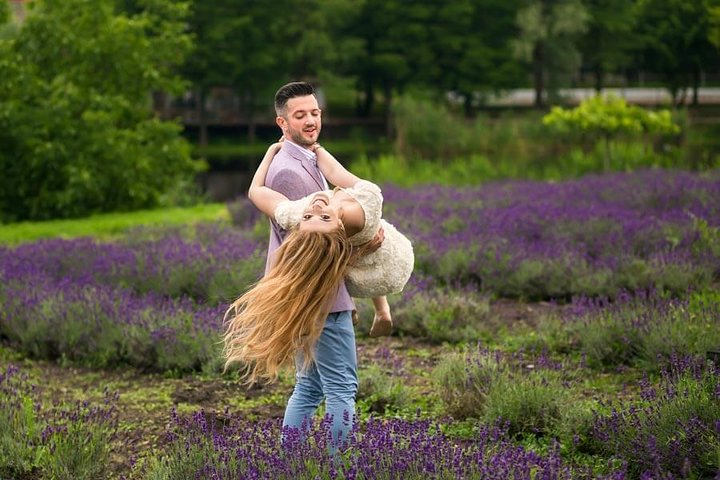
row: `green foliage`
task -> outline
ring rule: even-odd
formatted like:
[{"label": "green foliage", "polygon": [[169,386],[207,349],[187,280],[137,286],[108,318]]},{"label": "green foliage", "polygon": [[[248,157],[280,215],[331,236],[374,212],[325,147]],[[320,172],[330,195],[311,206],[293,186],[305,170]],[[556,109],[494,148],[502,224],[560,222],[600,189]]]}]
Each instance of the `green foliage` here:
[{"label": "green foliage", "polygon": [[709,40],[716,48],[720,49],[720,5],[718,6],[708,6],[708,10],[710,19],[710,23]]},{"label": "green foliage", "polygon": [[0,185],[0,221],[84,216],[96,212],[144,208],[157,205],[164,194],[200,167],[191,160],[189,144],[180,137],[180,125],[153,118],[149,96],[153,90],[179,91],[184,84],[170,71],[191,45],[183,24],[187,9],[184,3],[153,1],[144,2],[142,12],[132,17],[116,13],[114,0],[103,0],[99,2],[46,0],[37,3],[16,36],[0,42],[0,141],[4,146],[0,155],[0,168],[4,173]]},{"label": "green foliage", "polygon": [[229,471],[237,471],[231,467],[237,462],[233,456],[226,462],[220,462],[220,454],[213,446],[209,439],[202,442],[194,443],[186,447],[179,442],[173,442],[164,452],[164,457],[154,457],[149,460],[144,478],[148,480],[182,480],[195,477],[205,464],[226,465]]},{"label": "green foliage", "polygon": [[38,406],[34,403],[32,398],[17,391],[18,386],[15,380],[10,377],[0,385],[0,432],[0,474],[19,475],[31,472],[37,468],[41,454],[39,450],[33,448],[32,442],[40,436],[42,428],[39,424],[38,413]]},{"label": "green foliage", "polygon": [[393,315],[397,331],[402,332],[434,342],[457,342],[476,341],[480,338],[490,339],[496,327],[491,320],[490,315],[489,299],[477,293],[468,291],[438,290],[414,295],[410,300],[400,303],[394,310]]},{"label": "green foliage", "polygon": [[10,20],[10,11],[9,2],[5,1],[6,2],[0,2],[0,26],[1,26]]},{"label": "green foliage", "polygon": [[582,101],[579,106],[572,109],[567,109],[560,107],[553,107],[550,113],[543,118],[543,123],[564,134],[570,133],[576,135],[588,135],[592,138],[600,138],[605,140],[606,149],[605,162],[605,170],[610,170],[611,154],[610,144],[622,137],[633,138],[642,136],[678,134],[681,129],[674,123],[669,110],[663,110],[655,112],[637,106],[629,105],[624,98],[613,96],[604,97],[599,95]]},{"label": "green foliage", "polygon": [[621,366],[639,365],[649,371],[658,371],[658,358],[668,358],[672,355],[702,355],[720,345],[720,326],[717,312],[720,305],[720,298],[714,293],[692,293],[687,304],[680,303],[650,302],[637,299],[626,300],[613,308],[593,310],[574,322],[560,322],[554,317],[545,318],[539,326],[538,339],[529,340],[529,344],[550,348],[557,352],[580,351],[586,356],[588,364],[591,368],[606,369]]},{"label": "green foliage", "polygon": [[639,45],[641,49],[642,67],[663,74],[663,85],[670,91],[674,104],[686,104],[686,90],[689,86],[695,89],[700,86],[702,72],[717,69],[717,49],[710,40],[712,30],[709,12],[711,7],[717,7],[717,0],[701,0],[690,2],[682,0],[644,0],[638,3],[638,32],[642,40]]},{"label": "green foliage", "polygon": [[411,405],[411,398],[402,378],[396,376],[377,365],[371,364],[361,370],[359,374],[360,380],[360,385],[358,391],[358,400],[364,405],[368,413],[383,414],[407,407]]},{"label": "green foliage", "polygon": [[[220,339],[217,332],[201,328],[192,311],[175,309],[170,306],[148,307],[141,311],[136,311],[132,324],[121,324],[116,319],[128,314],[120,311],[128,306],[118,302],[112,302],[102,291],[92,288],[49,294],[36,308],[26,308],[19,304],[12,292],[16,285],[8,285],[0,291],[0,298],[5,309],[0,314],[0,334],[18,350],[36,358],[50,360],[61,360],[101,368],[110,368],[122,365],[128,365],[151,371],[170,371],[179,372],[196,371],[215,362],[218,352],[217,345]],[[12,322],[8,321],[8,315],[13,315]]]},{"label": "green foliage", "polygon": [[12,478],[50,478],[62,480],[105,478],[109,474],[110,456],[110,443],[115,431],[117,420],[113,405],[118,399],[106,393],[103,405],[94,405],[89,402],[79,402],[73,405],[57,402],[51,407],[44,406],[39,388],[30,383],[27,376],[18,372],[15,367],[11,366],[0,373],[0,475]]},{"label": "green foliage", "polygon": [[581,453],[590,454],[595,452],[596,446],[593,436],[594,421],[599,409],[597,402],[583,399],[583,400],[578,399],[574,401],[565,403],[559,415],[558,421],[553,425],[552,432],[561,444],[564,453]]},{"label": "green foliage", "polygon": [[460,419],[475,417],[491,423],[499,419],[508,423],[510,432],[517,435],[545,434],[550,433],[559,420],[568,398],[568,391],[563,386],[563,375],[558,371],[536,367],[530,364],[514,364],[499,353],[486,350],[473,351],[468,348],[465,352],[452,354],[444,358],[432,373],[435,385],[448,414]]},{"label": "green foliage", "polygon": [[526,3],[524,7],[517,11],[516,22],[519,34],[511,41],[515,57],[530,66],[534,77],[535,99],[535,106],[544,105],[545,78],[548,78],[548,87],[551,99],[557,96],[557,90],[581,64],[581,58],[577,46],[578,37],[586,32],[589,17],[587,9],[581,0],[564,0],[550,4],[540,0],[535,0]]},{"label": "green foliage", "polygon": [[465,121],[452,114],[447,108],[429,101],[406,96],[396,100],[394,108],[394,121],[396,133],[396,150],[402,156],[411,160],[418,158],[435,159],[445,163],[471,150],[470,142],[471,131],[465,127]]},{"label": "green foliage", "polygon": [[259,279],[258,275],[264,271],[266,260],[266,251],[256,250],[251,256],[216,272],[210,280],[203,293],[200,294],[200,298],[206,299],[214,305],[219,304],[229,304],[237,298],[239,292],[244,291],[252,285]]},{"label": "green foliage", "polygon": [[637,25],[637,9],[634,3],[623,0],[605,0],[601,1],[592,1],[586,3],[590,17],[587,31],[581,40],[580,47],[584,66],[592,71],[595,77],[594,85],[597,91],[604,87],[606,76],[618,71],[624,67],[631,66],[633,49],[639,40],[636,33]]},{"label": "green foliage", "polygon": [[[655,112],[624,104],[623,111],[630,114],[617,117],[593,98],[593,110],[604,111],[602,115],[584,108],[583,128],[589,127],[602,121],[610,125],[615,121],[615,132],[610,143],[599,130],[592,133],[565,121],[564,116],[575,115],[572,110],[557,109],[558,114],[549,114],[544,122],[539,114],[507,115],[493,119],[481,116],[471,120],[461,118],[445,105],[407,96],[396,99],[393,120],[396,132],[395,154],[381,154],[371,160],[362,154],[352,162],[351,169],[358,176],[379,182],[407,186],[426,183],[453,185],[477,184],[488,181],[512,178],[547,180],[559,180],[607,170],[627,171],[650,167],[684,168],[698,156],[708,155],[709,146],[697,145],[699,138],[693,140],[693,152],[665,142],[660,149],[649,142],[662,134],[667,126],[677,133],[677,124],[682,124],[683,117],[669,118],[666,111]],[[624,121],[641,133],[635,136],[621,133]],[[701,160],[711,169],[713,160]],[[559,117],[549,124],[550,115]],[[553,130],[561,135],[552,135]]]},{"label": "green foliage", "polygon": [[618,405],[613,414],[600,418],[602,436],[594,437],[594,446],[598,452],[606,456],[615,456],[628,462],[630,474],[638,477],[644,470],[660,466],[667,471],[688,478],[705,478],[715,474],[720,466],[720,434],[715,427],[720,416],[720,403],[717,398],[717,393],[720,388],[720,375],[709,367],[699,374],[688,371],[664,378],[659,387],[644,391],[644,401],[629,407]]}]

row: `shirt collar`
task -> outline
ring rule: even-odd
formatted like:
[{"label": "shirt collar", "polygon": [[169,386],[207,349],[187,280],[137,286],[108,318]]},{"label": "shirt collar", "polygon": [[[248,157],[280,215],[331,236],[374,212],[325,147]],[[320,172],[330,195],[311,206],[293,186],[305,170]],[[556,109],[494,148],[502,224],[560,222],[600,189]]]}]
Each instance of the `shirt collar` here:
[{"label": "shirt collar", "polygon": [[300,146],[294,142],[293,142],[285,138],[284,142],[287,146],[305,159],[315,162],[317,157],[315,153],[307,149]]}]

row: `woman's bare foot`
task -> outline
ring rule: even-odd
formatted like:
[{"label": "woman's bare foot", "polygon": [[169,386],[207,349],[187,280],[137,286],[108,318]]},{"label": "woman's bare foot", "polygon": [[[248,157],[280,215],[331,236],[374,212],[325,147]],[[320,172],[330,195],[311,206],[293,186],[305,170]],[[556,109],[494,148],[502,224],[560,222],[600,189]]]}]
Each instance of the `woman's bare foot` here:
[{"label": "woman's bare foot", "polygon": [[392,332],[393,322],[389,311],[382,312],[376,312],[372,326],[369,333],[369,337],[375,338],[383,336],[389,336]]}]

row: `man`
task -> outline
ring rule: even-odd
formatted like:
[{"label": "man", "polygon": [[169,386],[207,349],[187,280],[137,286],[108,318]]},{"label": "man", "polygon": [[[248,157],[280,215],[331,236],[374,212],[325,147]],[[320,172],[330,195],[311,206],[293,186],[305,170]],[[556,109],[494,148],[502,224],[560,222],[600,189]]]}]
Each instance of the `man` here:
[{"label": "man", "polygon": [[[316,346],[316,361],[309,370],[296,372],[296,384],[285,411],[283,428],[306,428],[320,403],[326,399],[326,413],[332,417],[333,439],[337,445],[347,440],[355,410],[355,398],[358,387],[357,364],[355,336],[352,320],[353,302],[344,284],[341,285]],[[317,166],[315,151],[322,124],[322,116],[313,87],[305,82],[292,82],[280,88],[275,95],[276,122],[282,131],[284,139],[281,150],[275,156],[266,176],[265,185],[294,201],[318,191],[328,189],[328,184]],[[328,180],[336,186],[351,188],[359,179],[343,168],[335,170]],[[272,220],[268,258],[280,246],[286,233]]]}]

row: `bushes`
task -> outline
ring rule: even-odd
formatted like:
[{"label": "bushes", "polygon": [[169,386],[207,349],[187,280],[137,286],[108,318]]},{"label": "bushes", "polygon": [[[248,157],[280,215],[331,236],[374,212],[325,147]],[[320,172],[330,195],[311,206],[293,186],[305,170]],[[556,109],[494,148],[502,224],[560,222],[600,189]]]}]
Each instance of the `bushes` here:
[{"label": "bushes", "polygon": [[648,473],[654,478],[667,478],[668,474],[685,478],[709,478],[720,470],[720,431],[717,426],[720,415],[720,373],[716,366],[704,364],[696,360],[675,356],[669,361],[659,386],[655,388],[645,381],[642,390],[642,401],[630,405],[624,404],[615,406],[611,415],[597,417],[592,433],[596,448],[601,454],[614,456],[627,462],[630,474],[634,477],[649,478]]},{"label": "bushes", "polygon": [[42,282],[35,279],[30,283],[41,291],[28,291],[25,284],[6,284],[0,291],[0,301],[4,305],[0,315],[0,333],[17,349],[37,358],[56,360],[62,359],[98,367],[115,367],[121,365],[131,365],[145,370],[182,372],[199,370],[203,367],[211,368],[219,354],[219,334],[223,308],[200,308],[187,301],[165,299],[155,296],[138,297],[127,291],[105,287]]},{"label": "bushes", "polygon": [[79,402],[74,405],[54,405],[50,407],[44,404],[37,388],[13,365],[0,372],[0,476],[8,475],[12,478],[49,478],[61,480],[88,480],[107,477],[110,457],[110,441],[117,426],[115,408],[117,397],[107,394],[103,405],[93,405],[88,402]]},{"label": "bushes", "polygon": [[512,434],[548,434],[558,422],[567,400],[567,391],[563,387],[563,375],[554,364],[545,357],[504,359],[502,354],[483,349],[450,355],[442,361],[433,373],[437,389],[449,414],[456,418],[475,417],[489,423],[501,420],[507,423]]},{"label": "bushes", "polygon": [[80,0],[60,2],[40,2],[15,36],[0,40],[0,154],[0,222],[85,216],[97,212],[137,209],[157,206],[163,197],[176,192],[178,184],[185,183],[203,166],[191,159],[189,143],[182,138],[180,125],[154,118],[148,99],[153,90],[182,92],[182,83],[172,72],[190,46],[190,39],[185,31],[186,5],[150,3],[138,14],[131,17],[116,13],[116,3],[110,0],[98,1],[91,10]]},{"label": "bushes", "polygon": [[[720,297],[715,293],[692,293],[687,301],[673,300],[655,292],[638,292],[632,296],[627,295],[611,303],[598,300],[576,300],[571,313],[561,323],[552,318],[543,320],[539,328],[539,343],[556,351],[578,350],[585,356],[590,367],[602,369],[608,369],[620,366],[640,366],[650,371],[657,371],[659,362],[674,355],[702,355],[720,345]],[[532,339],[531,343],[537,344],[538,340]]]},{"label": "bushes", "polygon": [[393,316],[397,331],[434,342],[461,342],[474,341],[481,337],[488,337],[492,329],[489,324],[489,298],[478,294],[470,290],[461,291],[447,290],[423,291],[403,301],[394,308]]},{"label": "bushes", "polygon": [[[394,155],[383,155],[371,161],[362,156],[354,162],[351,169],[355,174],[378,182],[409,186],[429,183],[451,185],[477,184],[500,179],[524,179],[553,180],[566,179],[606,170],[627,171],[650,167],[684,167],[686,152],[677,146],[666,144],[656,149],[643,140],[624,139],[622,143],[606,143],[603,138],[589,139],[576,134],[573,138],[577,142],[566,142],[554,137],[552,128],[543,124],[540,114],[507,115],[492,119],[485,117],[466,119],[454,114],[446,106],[408,97],[401,97],[395,102],[394,125],[397,132]],[[661,118],[653,112],[643,110],[648,117]]]},{"label": "bushes", "polygon": [[240,418],[227,415],[217,418],[202,411],[188,418],[173,417],[165,455],[149,463],[141,478],[162,480],[211,477],[226,480],[237,478],[279,479],[349,478],[364,479],[409,479],[480,478],[492,480],[544,478],[550,480],[578,478],[585,471],[564,464],[555,450],[542,456],[512,444],[500,428],[478,427],[472,442],[458,442],[442,434],[438,425],[426,420],[380,419],[371,418],[359,424],[346,450],[334,457],[327,454],[327,433],[323,422],[310,427],[307,441],[293,432],[286,432],[286,442],[280,446],[280,429],[277,421],[252,425]]}]

